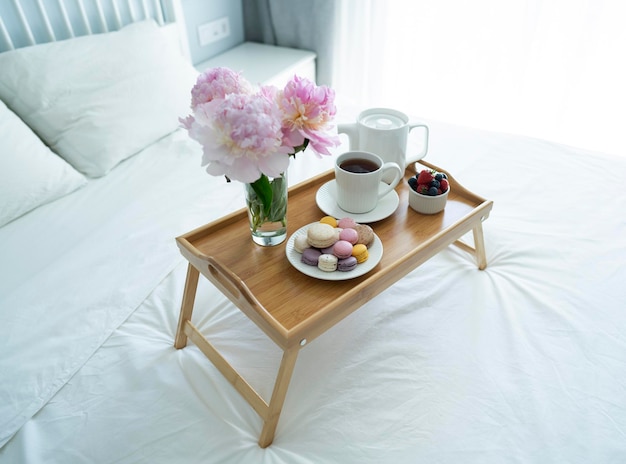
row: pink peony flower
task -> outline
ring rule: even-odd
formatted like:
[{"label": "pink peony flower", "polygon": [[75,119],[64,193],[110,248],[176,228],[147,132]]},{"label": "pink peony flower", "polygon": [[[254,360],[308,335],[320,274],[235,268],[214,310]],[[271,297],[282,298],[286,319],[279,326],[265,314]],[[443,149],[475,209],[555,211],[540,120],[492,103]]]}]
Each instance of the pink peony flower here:
[{"label": "pink peony flower", "polygon": [[198,105],[194,113],[194,119],[189,128],[189,135],[203,146],[202,164],[208,173],[215,176],[224,175],[230,179],[248,183],[258,180],[262,174],[272,177],[277,177],[288,168],[290,147],[283,146],[282,135],[281,113],[274,103],[262,93],[250,95],[246,94],[227,94],[225,98]]},{"label": "pink peony flower", "polygon": [[227,95],[233,93],[238,93],[249,94],[253,93],[253,89],[250,83],[238,73],[236,73],[228,68],[219,67],[212,68],[200,74],[197,79],[196,83],[191,91],[191,107],[193,111],[199,104],[207,103],[215,99],[222,99]]},{"label": "pink peony flower", "polygon": [[304,149],[308,144],[316,154],[330,155],[328,148],[339,144],[339,139],[330,122],[335,117],[334,91],[325,86],[317,86],[309,80],[294,76],[283,90],[270,86],[262,86],[256,94],[248,81],[228,68],[211,68],[200,75],[191,91],[191,114],[184,118],[179,118],[182,127],[187,130],[190,137],[200,143],[203,149],[202,165],[210,175],[224,175],[228,178],[246,183],[254,183],[264,176],[277,177],[287,170],[291,156]]},{"label": "pink peony flower", "polygon": [[336,113],[336,108],[334,104],[334,91],[326,86],[316,86],[311,80],[294,76],[287,84],[282,92],[278,92],[276,98],[279,106],[283,113],[283,133],[285,144],[295,147],[301,146],[308,138],[310,147],[318,154],[330,155],[328,148],[339,144],[338,136],[329,132],[333,127],[330,123]]}]

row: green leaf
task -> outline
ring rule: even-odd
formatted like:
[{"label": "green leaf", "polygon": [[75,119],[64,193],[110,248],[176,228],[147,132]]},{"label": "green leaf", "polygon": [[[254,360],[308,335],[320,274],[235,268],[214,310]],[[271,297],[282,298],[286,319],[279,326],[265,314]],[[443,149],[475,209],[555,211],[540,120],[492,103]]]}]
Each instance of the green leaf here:
[{"label": "green leaf", "polygon": [[260,178],[256,181],[251,184],[250,183],[260,202],[263,207],[263,216],[266,217],[270,215],[271,205],[272,205],[273,193],[272,187],[268,178],[265,174],[262,174]]},{"label": "green leaf", "polygon": [[290,155],[295,157],[295,154],[306,149],[309,143],[309,139],[306,139],[305,137],[305,139],[302,145],[301,145],[294,147],[294,153],[293,153]]},{"label": "green leaf", "polygon": [[280,222],[286,226],[287,200],[287,179],[282,175],[271,180],[266,175],[262,175],[257,181],[245,184],[247,199],[247,204],[250,214],[252,230],[255,231],[266,222]]},{"label": "green leaf", "polygon": [[286,187],[285,183],[287,182],[285,178],[281,176],[276,178],[271,181],[273,199],[268,217],[273,222],[280,221],[284,221],[286,216],[287,204],[287,196],[282,194]]}]

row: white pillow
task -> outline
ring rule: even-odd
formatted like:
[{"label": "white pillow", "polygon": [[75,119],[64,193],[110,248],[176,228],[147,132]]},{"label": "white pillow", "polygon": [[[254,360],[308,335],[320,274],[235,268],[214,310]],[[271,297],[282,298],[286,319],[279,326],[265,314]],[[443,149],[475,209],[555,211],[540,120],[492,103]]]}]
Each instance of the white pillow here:
[{"label": "white pillow", "polygon": [[100,177],[121,162],[179,127],[178,117],[189,113],[190,91],[198,74],[184,58],[176,46],[168,41],[165,34],[153,20],[130,24],[119,31],[76,38],[18,49],[0,54],[0,98],[32,128],[52,149],[80,171],[91,177]]},{"label": "white pillow", "polygon": [[33,209],[69,193],[86,183],[86,179],[61,158],[52,152],[42,142],[23,122],[0,101],[0,227]]}]

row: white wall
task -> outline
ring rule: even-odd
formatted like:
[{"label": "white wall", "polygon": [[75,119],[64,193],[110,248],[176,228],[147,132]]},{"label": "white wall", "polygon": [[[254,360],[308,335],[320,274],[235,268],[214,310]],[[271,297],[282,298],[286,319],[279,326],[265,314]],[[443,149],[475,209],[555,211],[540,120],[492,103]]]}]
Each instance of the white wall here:
[{"label": "white wall", "polygon": [[[193,63],[198,63],[218,54],[244,41],[243,16],[241,0],[179,0],[185,20],[190,53]],[[15,49],[31,45],[21,23],[19,10],[11,0],[0,0],[0,18]],[[86,16],[93,34],[118,29],[117,19],[111,0],[99,2],[106,19],[106,28],[100,23],[96,0],[85,0],[83,3]],[[35,43],[50,42],[45,23],[40,13],[37,0],[18,0],[17,4],[30,24]],[[198,38],[197,26],[227,16],[230,24],[230,36],[226,38],[201,47]],[[126,7],[126,1],[116,1],[122,26],[139,19],[143,18],[143,6],[147,6],[147,17],[155,17],[153,1],[130,0],[131,8]],[[46,0],[40,3],[49,17],[56,40],[71,38],[71,34],[65,25],[62,11],[58,1]],[[73,32],[74,36],[86,35],[88,32],[82,21],[78,3],[74,0],[64,0],[63,4],[70,22],[74,28]],[[0,27],[0,52],[10,49],[4,38]]]},{"label": "white wall", "polygon": [[[182,4],[187,30],[191,57],[194,64],[204,61],[243,42],[244,40],[243,9],[241,0],[182,0]],[[230,36],[226,38],[200,47],[197,29],[199,25],[218,19],[224,17],[228,17],[230,25]]]}]

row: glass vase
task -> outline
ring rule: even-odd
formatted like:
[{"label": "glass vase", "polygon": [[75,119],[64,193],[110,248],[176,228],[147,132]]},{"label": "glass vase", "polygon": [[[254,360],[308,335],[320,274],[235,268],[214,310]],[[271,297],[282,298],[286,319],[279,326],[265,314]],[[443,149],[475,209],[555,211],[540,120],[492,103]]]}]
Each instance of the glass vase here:
[{"label": "glass vase", "polygon": [[253,183],[245,183],[246,202],[252,239],[256,244],[263,246],[274,246],[283,242],[287,236],[287,211],[288,189],[287,174],[283,172],[280,176],[272,178],[265,175]]}]

